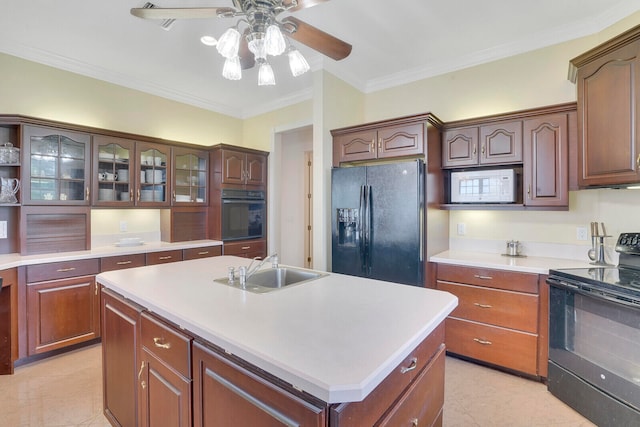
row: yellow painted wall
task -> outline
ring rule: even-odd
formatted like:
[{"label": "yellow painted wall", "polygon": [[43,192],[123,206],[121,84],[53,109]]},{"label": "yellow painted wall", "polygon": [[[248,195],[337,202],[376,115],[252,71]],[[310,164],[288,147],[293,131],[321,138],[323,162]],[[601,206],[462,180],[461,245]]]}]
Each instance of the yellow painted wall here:
[{"label": "yellow painted wall", "polygon": [[242,120],[101,81],[0,53],[0,114],[16,114],[138,134],[204,145],[213,145],[219,143],[242,144]]}]

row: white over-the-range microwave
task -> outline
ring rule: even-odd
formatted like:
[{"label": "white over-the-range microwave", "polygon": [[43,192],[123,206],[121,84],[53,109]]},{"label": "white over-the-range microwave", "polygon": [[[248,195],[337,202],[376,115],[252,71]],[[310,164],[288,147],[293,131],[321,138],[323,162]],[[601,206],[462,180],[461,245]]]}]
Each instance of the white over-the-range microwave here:
[{"label": "white over-the-range microwave", "polygon": [[480,170],[456,171],[451,173],[450,186],[450,199],[451,203],[514,203],[516,200],[516,175],[514,169],[494,169],[492,170]]}]

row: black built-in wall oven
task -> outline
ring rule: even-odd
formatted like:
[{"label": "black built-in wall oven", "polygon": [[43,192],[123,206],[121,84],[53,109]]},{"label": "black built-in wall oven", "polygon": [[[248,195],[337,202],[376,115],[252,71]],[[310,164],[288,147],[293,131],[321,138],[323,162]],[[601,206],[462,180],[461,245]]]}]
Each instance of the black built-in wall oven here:
[{"label": "black built-in wall oven", "polygon": [[548,388],[550,392],[599,426],[640,426],[640,233],[622,233],[619,238],[615,249],[620,255],[619,266],[596,266],[592,268],[551,270],[547,282],[550,286],[549,339],[549,359]]},{"label": "black built-in wall oven", "polygon": [[263,238],[265,231],[266,209],[264,191],[230,189],[223,189],[221,202],[222,206],[222,213],[221,217],[222,229],[222,241],[228,241]]}]

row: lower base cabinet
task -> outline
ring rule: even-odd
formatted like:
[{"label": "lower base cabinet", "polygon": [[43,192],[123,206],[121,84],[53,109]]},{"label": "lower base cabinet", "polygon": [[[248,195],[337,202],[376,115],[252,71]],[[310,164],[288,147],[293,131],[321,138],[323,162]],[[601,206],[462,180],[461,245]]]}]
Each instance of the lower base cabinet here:
[{"label": "lower base cabinet", "polygon": [[186,426],[203,427],[238,426],[299,426],[322,427],[373,426],[442,426],[442,413],[444,404],[445,324],[441,324],[398,365],[363,401],[330,404],[301,391],[211,344],[194,340],[187,334],[105,288],[102,293],[104,414],[113,426]]},{"label": "lower base cabinet", "polygon": [[141,345],[140,362],[141,368],[138,375],[138,385],[140,400],[140,425],[147,427],[165,426],[170,427],[186,427],[191,426],[191,338],[143,311],[141,315]]},{"label": "lower base cabinet", "polygon": [[545,377],[547,360],[546,339],[546,314],[542,310],[548,302],[543,293],[544,289],[537,274],[443,264],[437,266],[437,289],[457,295],[459,304],[446,320],[446,337],[447,351],[479,361],[534,376]]},{"label": "lower base cabinet", "polygon": [[325,412],[323,406],[313,404],[287,392],[199,343],[194,343],[193,357],[194,375],[194,427],[211,427],[237,425],[242,426],[325,426]]},{"label": "lower base cabinet", "polygon": [[94,276],[99,272],[99,261],[95,259],[26,266],[26,274],[27,356],[39,354],[96,339],[100,337],[100,292]]}]

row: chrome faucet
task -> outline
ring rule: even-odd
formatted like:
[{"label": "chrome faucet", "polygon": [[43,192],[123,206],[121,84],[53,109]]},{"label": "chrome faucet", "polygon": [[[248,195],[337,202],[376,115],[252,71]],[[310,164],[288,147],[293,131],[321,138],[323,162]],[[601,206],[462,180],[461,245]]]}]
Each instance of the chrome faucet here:
[{"label": "chrome faucet", "polygon": [[278,257],[277,252],[273,254],[268,256],[261,260],[259,264],[252,268],[255,261],[260,260],[260,257],[253,258],[246,271],[246,279],[250,278],[256,271],[260,270],[266,261],[271,260],[272,268],[278,268]]}]

